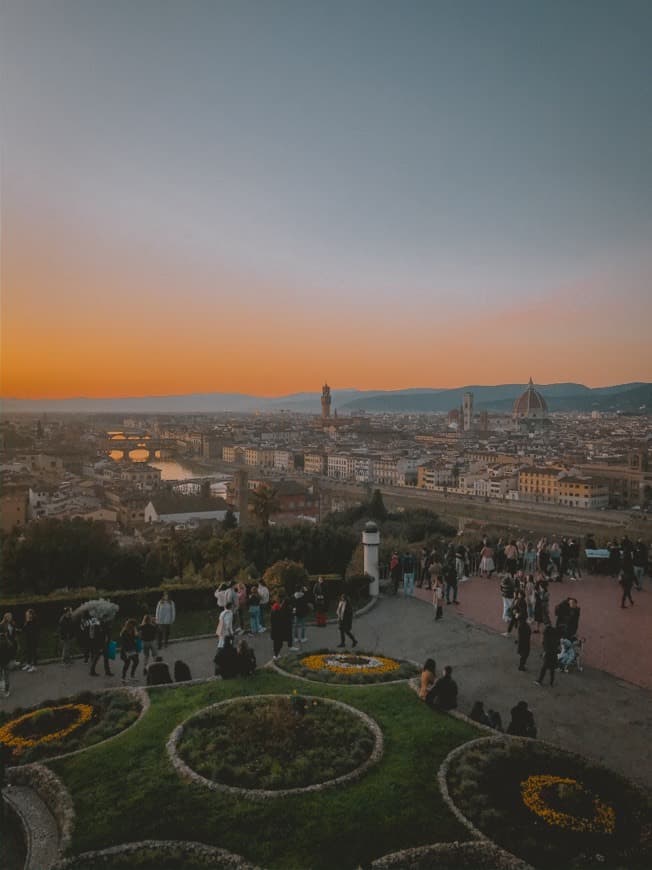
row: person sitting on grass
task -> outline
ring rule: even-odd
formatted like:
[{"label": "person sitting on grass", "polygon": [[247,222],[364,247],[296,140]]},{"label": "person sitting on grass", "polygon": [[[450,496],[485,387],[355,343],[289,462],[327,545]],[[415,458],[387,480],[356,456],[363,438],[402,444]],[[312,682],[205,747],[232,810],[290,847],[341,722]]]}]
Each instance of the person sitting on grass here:
[{"label": "person sitting on grass", "polygon": [[452,678],[452,666],[445,666],[443,676],[436,680],[432,688],[428,693],[426,699],[426,703],[441,711],[448,711],[457,707],[457,702],[458,688],[456,683]]},{"label": "person sitting on grass", "polygon": [[147,678],[146,683],[148,686],[152,685],[169,684],[173,682],[170,673],[168,664],[164,662],[162,656],[155,656],[154,660],[147,669]]},{"label": "person sitting on grass", "polygon": [[255,674],[257,663],[254,650],[250,648],[246,641],[243,638],[239,643],[237,649],[237,659],[238,675],[245,677]]},{"label": "person sitting on grass", "polygon": [[419,697],[425,702],[436,681],[436,667],[435,660],[429,657],[425,662],[421,674],[420,680]]}]

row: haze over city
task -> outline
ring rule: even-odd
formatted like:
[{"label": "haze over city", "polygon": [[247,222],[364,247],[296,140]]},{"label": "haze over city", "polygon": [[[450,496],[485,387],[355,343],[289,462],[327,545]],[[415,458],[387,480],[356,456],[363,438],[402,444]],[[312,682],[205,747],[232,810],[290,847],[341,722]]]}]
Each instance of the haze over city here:
[{"label": "haze over city", "polygon": [[318,389],[325,378],[339,387],[372,389],[502,383],[575,381],[592,386],[652,380],[649,328],[652,321],[652,203],[648,154],[652,153],[650,28],[652,8],[648,2],[470,3],[160,3],[8,2],[2,3],[2,392],[3,397],[131,396],[230,391],[266,396]]}]

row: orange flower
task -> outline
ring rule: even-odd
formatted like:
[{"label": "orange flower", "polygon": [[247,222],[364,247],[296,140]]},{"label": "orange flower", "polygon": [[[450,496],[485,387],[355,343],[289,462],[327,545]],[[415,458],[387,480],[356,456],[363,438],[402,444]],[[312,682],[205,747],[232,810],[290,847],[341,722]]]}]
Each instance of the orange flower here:
[{"label": "orange flower", "polygon": [[[54,707],[42,708],[28,713],[10,721],[0,729],[0,742],[13,748],[14,754],[19,754],[22,749],[32,747],[41,743],[53,742],[64,738],[87,722],[92,718],[94,710],[92,706],[84,704],[67,704]],[[77,712],[77,718],[65,728],[42,736],[35,739],[21,737],[15,733],[15,729],[24,722],[45,712],[53,712],[63,710],[72,710]]]},{"label": "orange flower", "polygon": [[[395,671],[400,668],[400,663],[388,657],[360,655],[351,656],[346,654],[334,654],[328,653],[324,654],[307,656],[300,660],[301,665],[311,670],[317,671],[324,670],[341,674],[377,674]],[[353,657],[356,661],[352,662]]]}]

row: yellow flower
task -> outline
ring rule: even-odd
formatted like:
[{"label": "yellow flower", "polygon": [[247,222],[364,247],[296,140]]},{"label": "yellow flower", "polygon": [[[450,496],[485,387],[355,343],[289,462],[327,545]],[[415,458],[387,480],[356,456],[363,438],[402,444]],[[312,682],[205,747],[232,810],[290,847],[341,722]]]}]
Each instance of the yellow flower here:
[{"label": "yellow flower", "polygon": [[301,665],[311,670],[317,671],[324,670],[341,674],[378,674],[396,671],[400,668],[400,663],[392,659],[381,656],[376,656],[337,654],[324,654],[307,656],[300,660]]},{"label": "yellow flower", "polygon": [[[63,739],[86,723],[92,718],[94,710],[92,706],[84,704],[68,704],[55,707],[43,708],[30,712],[10,721],[0,729],[0,743],[13,748],[15,755],[25,748],[30,748],[39,744],[57,741]],[[23,723],[46,712],[55,712],[64,710],[72,710],[77,712],[77,718],[65,728],[34,739],[24,738],[14,733],[15,729]]]},{"label": "yellow flower", "polygon": [[[529,776],[521,785],[521,793],[524,804],[539,817],[550,825],[582,833],[614,833],[616,824],[616,815],[614,809],[589,792],[581,783],[574,779],[549,775]],[[585,818],[558,811],[549,806],[542,793],[545,787],[553,785],[569,785],[574,786],[592,798],[594,813],[591,818]]]}]

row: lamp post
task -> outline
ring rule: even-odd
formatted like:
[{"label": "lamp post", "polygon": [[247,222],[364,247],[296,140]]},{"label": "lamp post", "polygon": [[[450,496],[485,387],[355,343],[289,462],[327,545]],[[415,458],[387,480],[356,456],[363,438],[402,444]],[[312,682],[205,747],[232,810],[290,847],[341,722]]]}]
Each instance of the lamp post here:
[{"label": "lamp post", "polygon": [[369,575],[372,579],[369,585],[369,592],[372,597],[377,597],[379,594],[379,549],[380,537],[378,529],[374,522],[368,521],[362,533],[362,538],[364,558],[364,568],[365,574]]}]

